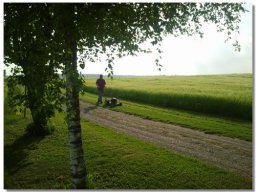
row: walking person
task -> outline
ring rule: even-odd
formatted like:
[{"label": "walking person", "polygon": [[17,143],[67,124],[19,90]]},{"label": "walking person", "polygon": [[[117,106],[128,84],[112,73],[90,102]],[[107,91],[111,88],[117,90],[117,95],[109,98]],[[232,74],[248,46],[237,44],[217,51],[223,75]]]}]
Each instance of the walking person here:
[{"label": "walking person", "polygon": [[99,79],[97,79],[96,84],[98,92],[98,100],[97,104],[102,103],[102,98],[104,91],[106,83],[104,79],[103,80],[103,75],[101,74]]}]

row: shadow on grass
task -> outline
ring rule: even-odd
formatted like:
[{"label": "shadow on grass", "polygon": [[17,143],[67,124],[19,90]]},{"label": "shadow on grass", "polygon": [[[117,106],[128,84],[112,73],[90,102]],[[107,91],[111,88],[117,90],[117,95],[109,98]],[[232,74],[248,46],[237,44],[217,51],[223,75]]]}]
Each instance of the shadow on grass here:
[{"label": "shadow on grass", "polygon": [[14,174],[20,169],[32,164],[32,163],[27,161],[27,157],[30,150],[34,150],[37,149],[37,144],[46,136],[35,137],[27,133],[15,140],[12,144],[4,146],[4,165],[5,171],[12,175]]}]

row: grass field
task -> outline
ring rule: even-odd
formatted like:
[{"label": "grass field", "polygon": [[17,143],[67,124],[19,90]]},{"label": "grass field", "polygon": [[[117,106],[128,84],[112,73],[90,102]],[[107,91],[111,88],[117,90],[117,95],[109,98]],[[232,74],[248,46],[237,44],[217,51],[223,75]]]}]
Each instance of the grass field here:
[{"label": "grass field", "polygon": [[[90,189],[252,189],[252,178],[245,177],[228,172],[202,161],[172,152],[152,144],[140,140],[133,137],[124,135],[114,131],[110,128],[100,126],[94,123],[82,120],[83,143],[85,151],[85,158]],[[240,108],[237,112],[251,105],[252,95],[252,75],[232,75],[228,76],[213,76],[189,77],[185,83],[185,77],[162,77],[153,81],[160,84],[155,89],[152,82],[148,87],[142,85],[150,80],[146,78],[117,78],[112,81],[107,79],[108,89],[106,94],[122,98],[123,106],[111,109],[140,116],[148,119],[181,125],[209,133],[217,134],[252,141],[252,123],[249,113],[245,113],[244,117],[238,117],[233,114],[216,114],[209,112],[204,112],[191,109],[167,106],[153,101],[159,99],[157,94],[162,94],[169,99],[168,95],[177,94],[177,102],[183,99],[192,102],[194,101],[179,97],[187,92],[194,97],[198,97],[196,89],[204,90],[199,98],[204,97],[204,102],[211,102],[210,98],[220,98],[220,102],[230,101],[226,103],[236,102]],[[6,98],[4,99],[4,189],[60,189],[71,188],[69,165],[69,156],[67,130],[64,118],[66,114],[58,113],[50,120],[50,125],[54,130],[53,134],[40,138],[34,138],[25,134],[25,128],[31,121],[29,111],[26,118],[16,115],[6,104]],[[95,94],[86,93],[81,99],[94,104],[97,98]],[[217,86],[216,94],[209,87],[214,79],[222,79]],[[92,92],[95,91],[95,79],[88,79],[87,83]],[[151,98],[144,101],[138,100],[133,93],[138,93]],[[172,89],[163,89],[166,84],[172,85]],[[206,85],[199,89],[198,78],[202,80],[200,84]],[[233,108],[225,108],[229,111],[236,110]],[[215,114],[212,117],[206,114]],[[236,79],[237,83],[231,82]],[[220,82],[225,82],[222,86]],[[219,87],[223,87],[221,92]],[[117,92],[121,96],[115,95]]]},{"label": "grass field", "polygon": [[[146,142],[141,141],[132,137],[123,135],[112,130],[84,120],[82,120],[83,143],[85,151],[85,159],[88,172],[89,187],[92,189],[252,189],[252,179],[233,174],[201,161],[174,153]],[[21,116],[16,116],[10,108],[8,108],[5,101],[4,132],[4,189],[59,189],[70,188],[69,155],[67,139],[67,129],[64,120],[64,113],[58,113],[51,120],[50,124],[55,130],[52,134],[41,138],[33,138],[25,134],[25,127],[31,122],[31,118],[28,112],[26,119]]]},{"label": "grass field", "polygon": [[[146,119],[179,125],[190,128],[199,130],[207,133],[221,135],[240,139],[250,141],[252,141],[252,122],[247,120],[234,119],[230,119],[218,117],[214,117],[204,114],[176,109],[170,109],[143,104],[124,100],[118,100],[124,104],[113,108],[110,107],[109,109],[126,113],[134,115],[139,116]],[[86,94],[80,96],[81,100],[94,104],[95,104],[97,100],[97,94],[86,93]]]},{"label": "grass field", "polygon": [[[114,80],[107,79],[107,88],[105,94],[107,96],[113,96],[127,100],[137,102],[169,108],[173,108],[187,110],[197,112],[203,114],[208,114],[220,116],[230,117],[252,121],[252,74],[235,74],[233,75],[216,75],[194,76],[178,76],[144,77],[129,77],[131,78],[119,77],[112,79]],[[95,84],[96,78],[85,78],[88,92],[96,93]]]}]

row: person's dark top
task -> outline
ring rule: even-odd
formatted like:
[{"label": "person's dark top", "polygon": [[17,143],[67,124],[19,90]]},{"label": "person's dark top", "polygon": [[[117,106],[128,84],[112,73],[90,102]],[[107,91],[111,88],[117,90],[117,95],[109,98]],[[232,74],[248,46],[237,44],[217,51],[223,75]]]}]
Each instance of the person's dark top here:
[{"label": "person's dark top", "polygon": [[98,78],[100,79],[97,79],[96,83],[98,90],[104,90],[106,83],[104,79]]}]

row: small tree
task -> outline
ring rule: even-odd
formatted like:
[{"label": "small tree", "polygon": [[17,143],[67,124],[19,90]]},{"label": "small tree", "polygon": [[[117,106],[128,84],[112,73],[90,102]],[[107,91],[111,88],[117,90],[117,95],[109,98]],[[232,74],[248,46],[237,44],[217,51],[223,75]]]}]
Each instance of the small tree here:
[{"label": "small tree", "polygon": [[[4,22],[5,26],[4,31],[5,38],[4,45],[5,63],[7,66],[12,63],[16,65],[12,70],[13,74],[8,79],[9,104],[16,107],[18,111],[22,110],[24,106],[30,109],[33,121],[33,123],[28,126],[29,132],[37,135],[41,135],[48,132],[47,123],[48,119],[54,115],[54,110],[56,109],[61,110],[61,104],[63,100],[60,96],[60,88],[63,87],[63,80],[59,78],[58,74],[56,73],[57,65],[55,64],[51,54],[54,42],[52,42],[51,33],[48,29],[50,24],[47,18],[50,16],[46,6],[42,4],[5,4],[5,13]],[[24,88],[25,86],[26,93],[24,93]]]}]

